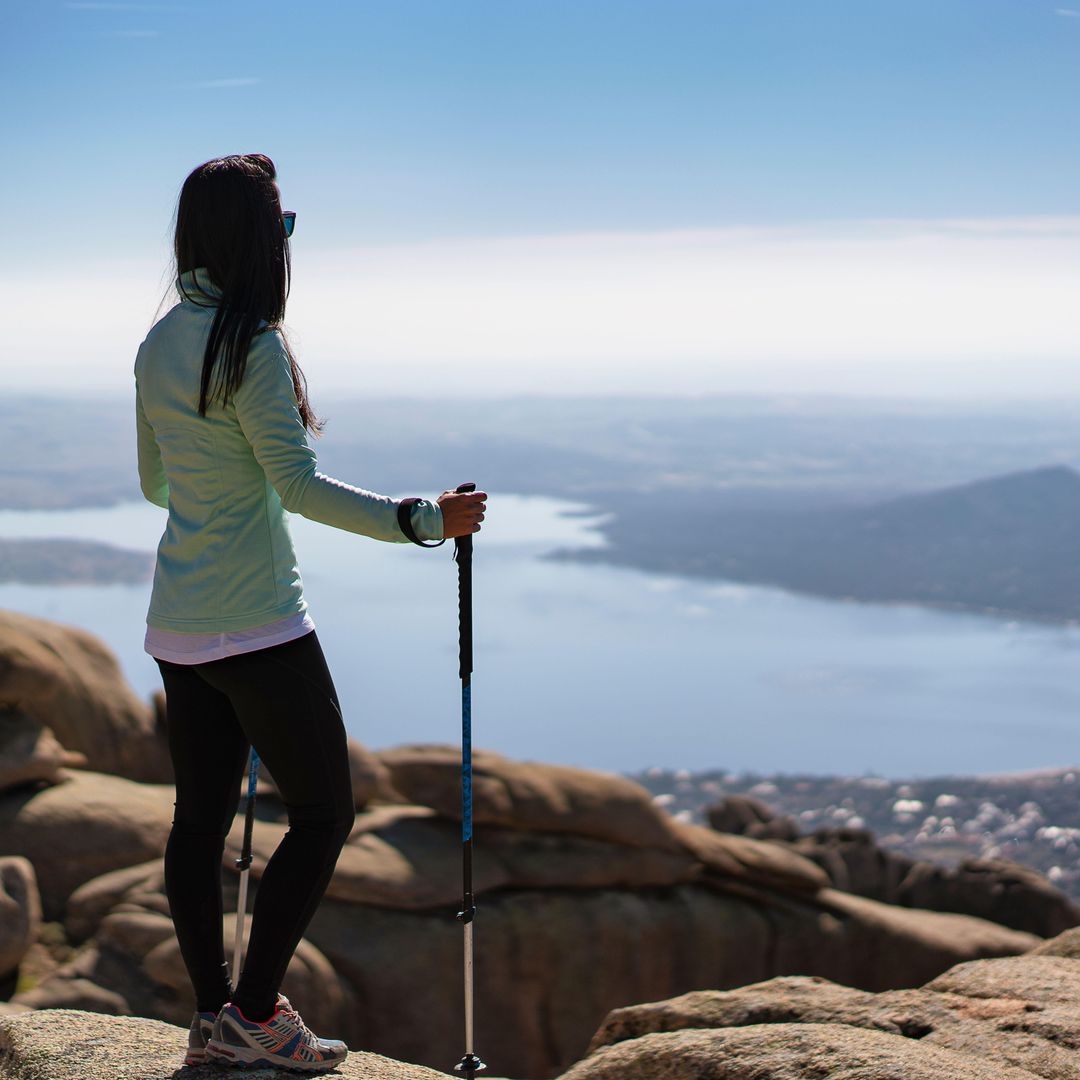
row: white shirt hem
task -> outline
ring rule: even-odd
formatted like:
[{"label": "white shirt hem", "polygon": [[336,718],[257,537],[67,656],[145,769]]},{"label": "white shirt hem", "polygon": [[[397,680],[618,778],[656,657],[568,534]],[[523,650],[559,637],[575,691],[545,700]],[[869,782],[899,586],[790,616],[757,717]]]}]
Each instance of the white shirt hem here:
[{"label": "white shirt hem", "polygon": [[301,637],[316,628],[314,622],[306,610],[261,626],[246,628],[242,630],[213,633],[181,633],[148,627],[144,641],[144,650],[154,658],[178,664],[192,665],[254,651]]}]

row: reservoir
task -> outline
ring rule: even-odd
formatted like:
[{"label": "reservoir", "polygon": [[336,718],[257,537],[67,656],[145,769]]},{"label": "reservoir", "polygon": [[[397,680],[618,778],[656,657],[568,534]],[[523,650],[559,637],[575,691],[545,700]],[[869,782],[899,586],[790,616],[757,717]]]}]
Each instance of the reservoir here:
[{"label": "reservoir", "polygon": [[[1080,629],[898,605],[876,605],[803,597],[778,589],[674,577],[601,564],[544,559],[554,549],[603,546],[595,514],[582,504],[489,492],[487,519],[474,544],[473,745],[521,758],[630,772],[656,765],[672,768],[913,776],[1008,771],[1076,763],[1080,756]],[[374,749],[409,742],[460,743],[460,685],[457,672],[457,574],[452,541],[434,549],[380,542],[289,515],[309,606],[336,685],[350,734]],[[0,583],[0,606],[83,627],[100,636],[117,654],[127,679],[144,697],[160,685],[157,667],[142,649],[150,581],[134,586],[29,586]],[[153,552],[167,512],[146,502],[99,509],[0,512],[0,536],[91,539]]]}]

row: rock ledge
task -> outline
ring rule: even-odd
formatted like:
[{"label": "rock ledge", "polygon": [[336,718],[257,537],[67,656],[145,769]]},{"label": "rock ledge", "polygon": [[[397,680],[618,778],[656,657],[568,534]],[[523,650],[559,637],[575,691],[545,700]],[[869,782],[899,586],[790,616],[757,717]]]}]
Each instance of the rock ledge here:
[{"label": "rock ledge", "polygon": [[[183,1067],[187,1030],[156,1020],[133,1017],[120,1017],[67,1009],[50,1009],[0,1017],[0,1075],[7,1080],[171,1080],[175,1077],[185,1080],[295,1080],[299,1073],[276,1069],[230,1069],[217,1066]],[[400,1062],[369,1052],[354,1051],[339,1069],[314,1075],[372,1080],[445,1080],[446,1073]]]}]

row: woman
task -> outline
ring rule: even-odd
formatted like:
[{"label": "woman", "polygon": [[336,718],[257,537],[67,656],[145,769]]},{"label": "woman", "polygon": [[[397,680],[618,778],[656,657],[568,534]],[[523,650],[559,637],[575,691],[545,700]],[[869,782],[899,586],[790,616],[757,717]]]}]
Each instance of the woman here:
[{"label": "woman", "polygon": [[[279,988],[291,957],[326,888],[355,817],[343,720],[333,684],[307,607],[285,511],[383,541],[425,544],[479,531],[487,494],[444,492],[435,503],[419,498],[395,500],[320,474],[306,435],[322,433],[307,398],[306,383],[281,329],[291,270],[288,238],[296,215],[283,213],[273,162],[254,153],[207,161],[189,174],[180,193],[175,228],[176,288],[182,300],[155,323],[139,348],[135,366],[139,472],[144,497],[170,511],[158,550],[144,646],[159,664],[166,697],[168,736],[176,783],[175,813],[164,859],[166,889],[180,947],[197,998],[185,1064],[211,1059],[236,1063],[260,1062],[311,1071],[333,1067],[348,1054],[344,1042],[316,1038]],[[250,746],[267,765],[288,811],[289,829],[263,871],[253,908],[247,954],[234,988],[223,951],[221,874],[225,838],[235,815]]]}]

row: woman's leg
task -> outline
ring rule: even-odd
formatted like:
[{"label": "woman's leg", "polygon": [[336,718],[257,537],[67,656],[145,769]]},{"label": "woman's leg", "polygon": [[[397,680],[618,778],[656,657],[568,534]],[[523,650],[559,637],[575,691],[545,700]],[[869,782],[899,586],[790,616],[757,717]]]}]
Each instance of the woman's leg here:
[{"label": "woman's leg", "polygon": [[265,1020],[275,1011],[277,994],[289,962],[328,885],[342,847],[355,820],[345,729],[333,683],[314,630],[293,641],[197,666],[200,676],[231,700],[241,726],[274,779],[288,812],[289,828],[266,865],[256,892],[245,962],[232,1000],[250,1020]]},{"label": "woman's leg", "polygon": [[208,685],[191,666],[158,661],[166,696],[168,740],[175,773],[176,795],[173,824],[164,855],[165,885],[181,953],[194,988],[197,1010],[217,1011],[233,996],[222,936],[222,862],[226,835],[235,815],[240,795],[240,785],[249,746],[228,697]]}]

